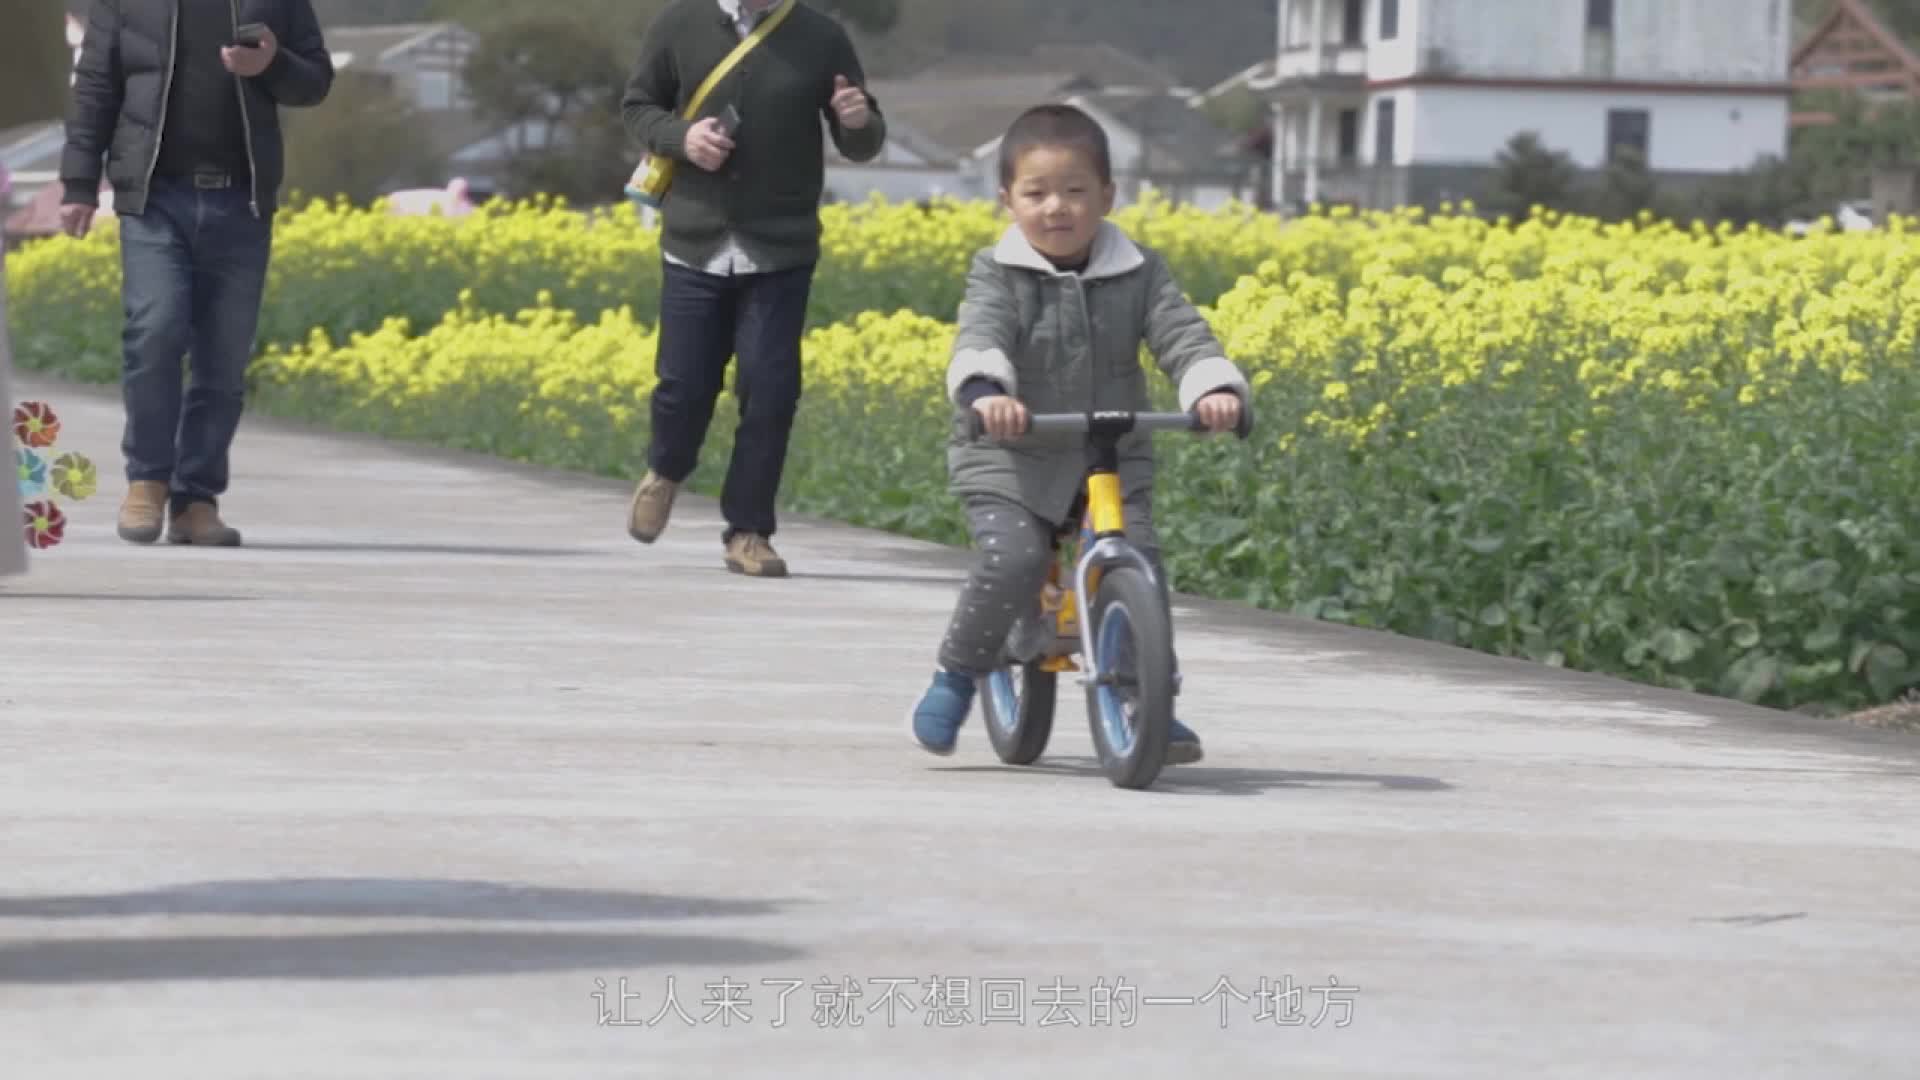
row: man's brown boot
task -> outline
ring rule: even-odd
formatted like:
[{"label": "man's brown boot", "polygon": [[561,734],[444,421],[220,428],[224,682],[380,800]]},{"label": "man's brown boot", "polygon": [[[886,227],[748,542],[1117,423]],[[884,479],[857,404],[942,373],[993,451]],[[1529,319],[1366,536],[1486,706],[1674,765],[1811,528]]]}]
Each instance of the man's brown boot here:
[{"label": "man's brown boot", "polygon": [[740,533],[733,536],[726,544],[726,564],[731,571],[748,576],[759,577],[779,578],[788,576],[787,563],[777,554],[767,538],[751,533]]},{"label": "man's brown boot", "polygon": [[679,487],[649,469],[637,487],[630,506],[628,531],[631,536],[642,543],[652,544],[667,526]]},{"label": "man's brown boot", "polygon": [[164,524],[169,492],[167,483],[158,481],[136,481],[131,483],[119,511],[117,531],[120,538],[131,543],[150,544],[160,539]]},{"label": "man's brown boot", "polygon": [[168,541],[174,544],[201,546],[236,547],[241,543],[240,533],[223,522],[213,504],[202,501],[191,502],[181,513],[172,517],[168,530]]}]

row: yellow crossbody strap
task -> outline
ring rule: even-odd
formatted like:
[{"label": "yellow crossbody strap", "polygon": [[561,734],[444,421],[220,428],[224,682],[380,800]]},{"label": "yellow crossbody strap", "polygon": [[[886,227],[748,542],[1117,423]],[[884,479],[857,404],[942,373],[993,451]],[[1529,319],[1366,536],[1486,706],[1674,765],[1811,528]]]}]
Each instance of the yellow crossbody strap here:
[{"label": "yellow crossbody strap", "polygon": [[783,0],[779,5],[710,72],[693,94],[683,112],[683,117],[690,118],[695,114],[713,88],[738,64],[740,60],[778,27],[790,13],[798,0]]},{"label": "yellow crossbody strap", "polygon": [[[684,119],[693,117],[715,86],[738,65],[741,59],[783,23],[796,4],[798,0],[782,0],[769,15],[722,59],[696,89],[681,113]],[[626,195],[647,207],[658,208],[671,182],[674,163],[672,159],[659,155],[647,155],[626,186]]]}]

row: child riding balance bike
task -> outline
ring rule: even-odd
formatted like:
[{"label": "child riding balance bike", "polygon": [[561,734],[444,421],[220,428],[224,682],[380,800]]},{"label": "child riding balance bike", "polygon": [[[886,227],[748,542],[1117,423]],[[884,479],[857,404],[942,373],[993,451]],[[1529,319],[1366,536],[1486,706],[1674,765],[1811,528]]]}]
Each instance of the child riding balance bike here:
[{"label": "child riding balance bike", "polygon": [[[1200,738],[1172,715],[1171,699],[1178,682],[1168,626],[1168,590],[1152,522],[1153,430],[1250,433],[1250,385],[1177,284],[1161,254],[1137,244],[1107,219],[1115,197],[1106,133],[1087,113],[1066,105],[1042,105],[1025,112],[1007,131],[1000,148],[1001,199],[1015,221],[1000,240],[972,258],[946,387],[959,412],[947,454],[952,492],[963,500],[978,561],[962,591],[938,655],[938,671],[910,719],[915,738],[929,753],[951,755],[982,680],[1004,680],[1013,667],[1033,674],[1031,643],[1010,641],[1016,626],[1040,627],[1061,536],[1078,524],[1082,503],[1093,532],[1076,569],[1073,603],[1085,660],[1095,742],[1111,780],[1120,786],[1147,787],[1161,766],[1201,760]],[[1150,414],[1147,374],[1139,359],[1143,345],[1178,389],[1179,414]],[[1060,650],[1047,640],[1038,665],[1059,670]]]}]

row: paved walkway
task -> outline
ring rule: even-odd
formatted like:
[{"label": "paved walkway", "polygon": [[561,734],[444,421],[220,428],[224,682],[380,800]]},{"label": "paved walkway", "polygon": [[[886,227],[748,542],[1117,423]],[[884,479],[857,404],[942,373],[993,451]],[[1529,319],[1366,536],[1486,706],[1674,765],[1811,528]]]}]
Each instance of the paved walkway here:
[{"label": "paved walkway", "polygon": [[[921,755],[904,731],[962,566],[953,552],[851,529],[795,522],[781,538],[799,577],[751,583],[721,569],[712,505],[693,501],[659,548],[624,538],[625,487],[248,423],[229,514],[251,543],[239,552],[129,547],[112,538],[118,413],[113,397],[29,381],[67,420],[63,442],[102,463],[107,488],[76,509],[73,539],[0,588],[0,852],[0,1040],[8,1078],[580,1078],[594,1076],[966,1077],[1353,1076],[1911,1077],[1920,1049],[1912,992],[1920,983],[1920,740],[1786,718],[1354,632],[1210,606],[1181,607],[1187,715],[1209,742],[1208,762],[1167,773],[1162,791],[1122,793],[1091,772],[1085,724],[1063,722],[1048,768],[1000,769],[975,719],[955,759]],[[594,995],[604,983],[612,1009],[625,979],[628,1025],[600,1025]]]}]

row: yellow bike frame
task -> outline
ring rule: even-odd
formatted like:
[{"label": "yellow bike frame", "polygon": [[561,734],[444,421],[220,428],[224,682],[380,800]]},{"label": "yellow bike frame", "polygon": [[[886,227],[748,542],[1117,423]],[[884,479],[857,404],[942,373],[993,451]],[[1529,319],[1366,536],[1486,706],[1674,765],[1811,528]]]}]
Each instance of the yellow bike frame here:
[{"label": "yellow bike frame", "polygon": [[[1088,475],[1086,482],[1086,509],[1074,554],[1076,562],[1095,538],[1125,533],[1124,503],[1118,473],[1097,469]],[[1049,569],[1048,593],[1059,597],[1059,606],[1055,613],[1057,634],[1070,639],[1079,636],[1076,595],[1072,587],[1061,587],[1060,566],[1057,560]],[[1078,671],[1079,667],[1070,656],[1057,656],[1044,661],[1040,666],[1042,670],[1057,672]],[[1100,569],[1096,566],[1089,569],[1087,587],[1090,593],[1099,589]]]}]

